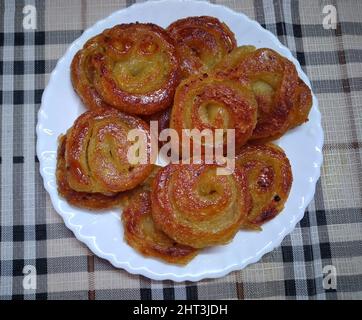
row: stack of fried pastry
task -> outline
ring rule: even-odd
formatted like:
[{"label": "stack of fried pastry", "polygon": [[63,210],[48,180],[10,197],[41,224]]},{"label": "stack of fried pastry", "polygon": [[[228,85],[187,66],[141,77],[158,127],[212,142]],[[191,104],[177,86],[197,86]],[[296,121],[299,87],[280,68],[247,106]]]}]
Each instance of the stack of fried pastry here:
[{"label": "stack of fried pastry", "polygon": [[[300,79],[293,63],[271,49],[248,46],[237,47],[235,36],[226,24],[213,17],[202,16],[180,19],[165,29],[150,23],[134,23],[117,25],[90,39],[74,57],[71,67],[71,76],[73,87],[89,111],[82,114],[59,140],[57,171],[58,192],[72,205],[94,210],[99,210],[117,206],[123,206],[122,218],[125,241],[143,255],[158,258],[170,263],[187,264],[202,248],[229,243],[240,229],[261,230],[261,225],[281,212],[288,197],[293,178],[290,163],[283,150],[271,141],[280,137],[287,131],[307,121],[312,102],[311,89]],[[127,159],[127,151],[133,144],[127,140],[128,131],[138,128],[150,136],[148,121],[158,120],[159,129],[174,128],[181,138],[183,129],[235,129],[236,168],[230,175],[217,175],[218,164],[195,163],[187,164],[170,164],[162,168],[148,164],[130,164]],[[149,144],[144,144],[145,152],[150,155]]]}]

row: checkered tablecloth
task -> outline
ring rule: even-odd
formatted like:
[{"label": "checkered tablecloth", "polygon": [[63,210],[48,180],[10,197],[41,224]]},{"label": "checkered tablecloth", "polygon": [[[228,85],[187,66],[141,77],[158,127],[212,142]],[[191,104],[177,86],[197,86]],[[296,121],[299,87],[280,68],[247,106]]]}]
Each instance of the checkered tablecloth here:
[{"label": "checkered tablecloth", "polygon": [[[93,255],[65,226],[59,215],[54,211],[39,174],[39,164],[35,154],[37,113],[44,88],[57,61],[64,53],[70,43],[80,36],[83,30],[114,11],[133,4],[132,0],[90,1],[62,0],[0,0],[0,68],[1,72],[0,113],[0,180],[1,187],[0,206],[1,210],[0,225],[0,299],[43,299],[255,299],[259,298],[294,299],[362,299],[362,293],[362,99],[362,1],[356,0],[301,1],[243,0],[227,0],[213,1],[243,13],[258,21],[280,39],[298,59],[311,81],[319,102],[325,135],[324,160],[321,178],[317,185],[315,197],[301,221],[291,235],[287,236],[280,247],[265,256],[257,263],[219,279],[196,282],[174,283],[170,281],[154,281],[116,269],[107,262]],[[337,29],[324,29],[322,23],[325,16],[323,9],[327,5],[333,5],[337,12]],[[37,290],[24,288],[24,269],[26,265],[35,266],[37,273]],[[37,13],[37,30],[24,30],[23,19],[27,13],[26,5],[34,5]],[[337,289],[323,287],[323,277],[329,272],[336,273]]]}]

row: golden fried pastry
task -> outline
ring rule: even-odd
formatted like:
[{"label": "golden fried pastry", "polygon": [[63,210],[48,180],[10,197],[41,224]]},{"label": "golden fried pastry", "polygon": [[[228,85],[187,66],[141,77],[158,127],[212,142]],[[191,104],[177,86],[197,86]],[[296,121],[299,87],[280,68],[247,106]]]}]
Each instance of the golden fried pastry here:
[{"label": "golden fried pastry", "polygon": [[289,116],[289,127],[290,129],[300,125],[307,121],[308,121],[308,115],[310,111],[312,104],[312,97],[310,88],[299,78],[299,85],[296,91],[296,97],[293,107]]},{"label": "golden fried pastry", "polygon": [[152,215],[155,222],[167,235],[179,243],[197,248],[228,243],[240,228],[251,208],[251,200],[247,185],[246,175],[238,168],[230,175],[216,175],[217,165],[195,164],[170,164],[159,171],[152,185],[151,195]]},{"label": "golden fried pastry", "polygon": [[289,129],[307,121],[309,112],[312,105],[311,93],[309,87],[299,78],[294,64],[271,49],[264,48],[258,49],[252,46],[243,46],[234,50],[218,64],[215,70],[217,74],[244,82],[246,81],[250,82],[258,102],[258,119],[256,127],[251,138],[253,140],[271,140],[281,136]]},{"label": "golden fried pastry", "polygon": [[173,40],[165,30],[155,24],[132,23],[128,24],[121,24],[104,31],[99,35],[89,40],[77,54],[72,63],[72,82],[75,89],[87,106],[92,109],[105,103],[129,114],[148,115],[169,107],[172,103],[174,93],[180,77],[179,64]]},{"label": "golden fried pastry", "polygon": [[179,244],[169,237],[154,224],[151,212],[150,190],[142,190],[132,197],[129,204],[122,213],[122,219],[124,227],[124,236],[127,243],[145,256],[156,257],[166,261],[166,262],[178,264],[186,264],[197,255],[197,250],[189,246]]},{"label": "golden fried pastry", "polygon": [[252,209],[247,219],[248,223],[244,223],[244,227],[257,229],[260,225],[276,216],[283,208],[289,194],[293,178],[290,163],[283,150],[279,147],[271,143],[261,144],[249,145],[243,148],[241,152],[236,158],[236,167],[245,171],[247,176],[248,184],[252,199]]},{"label": "golden fried pastry", "polygon": [[67,174],[65,158],[65,154],[66,136],[60,136],[59,142],[57,160],[56,176],[58,189],[59,194],[66,199],[68,203],[75,206],[85,208],[91,210],[99,210],[108,209],[119,205],[123,205],[127,198],[127,194],[123,193],[116,193],[112,195],[107,195],[100,193],[96,193],[78,192],[70,188],[67,179]]},{"label": "golden fried pastry", "polygon": [[106,108],[110,107],[102,98],[99,94],[95,88],[93,84],[94,76],[95,69],[92,63],[92,59],[94,55],[103,51],[103,48],[101,44],[101,40],[103,39],[103,35],[99,35],[92,38],[84,45],[83,49],[79,50],[72,60],[71,67],[71,79],[73,87],[79,96],[86,107],[91,110],[95,110],[101,108]]},{"label": "golden fried pastry", "polygon": [[[182,81],[176,91],[170,122],[170,127],[176,130],[181,140],[183,129],[196,129],[201,130],[208,129],[214,132],[217,129],[235,129],[235,149],[238,150],[251,136],[255,127],[257,119],[257,103],[250,86],[242,84],[236,81],[205,75],[194,76]],[[224,146],[228,143],[224,134],[223,140]],[[202,142],[203,147],[206,142]],[[182,143],[187,143],[183,140]]]},{"label": "golden fried pastry", "polygon": [[220,22],[217,18],[206,16],[191,17],[178,20],[172,23],[167,29],[175,40],[177,51],[180,58],[181,67],[183,78],[196,73],[207,73],[227,54],[233,50],[236,46],[235,36],[225,23]]},{"label": "golden fried pastry", "polygon": [[153,166],[149,162],[150,150],[149,143],[139,143],[139,148],[144,148],[139,151],[140,156],[146,154],[145,164],[130,162],[127,155],[131,147],[136,148],[133,142],[127,140],[128,132],[132,129],[137,129],[144,134],[148,142],[150,138],[149,127],[144,121],[136,117],[125,114],[114,109],[100,109],[96,111],[89,111],[84,113],[77,119],[72,127],[68,130],[65,151],[65,157],[67,173],[67,180],[71,189],[81,192],[99,193],[110,194],[132,189],[146,179],[152,170]]}]

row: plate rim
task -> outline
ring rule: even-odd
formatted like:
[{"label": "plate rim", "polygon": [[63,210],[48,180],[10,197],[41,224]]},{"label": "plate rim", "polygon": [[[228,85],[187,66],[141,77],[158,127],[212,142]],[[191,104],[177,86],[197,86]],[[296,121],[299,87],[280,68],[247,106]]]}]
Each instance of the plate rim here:
[{"label": "plate rim", "polygon": [[43,116],[44,102],[48,94],[50,85],[62,64],[74,47],[78,47],[82,40],[90,34],[94,28],[103,24],[109,19],[123,12],[137,7],[157,5],[173,2],[176,3],[195,3],[225,10],[232,15],[240,16],[260,31],[267,33],[270,39],[274,43],[284,51],[289,53],[288,59],[292,61],[298,70],[298,74],[302,75],[308,86],[312,88],[311,83],[309,79],[301,67],[299,62],[292,54],[289,48],[282,44],[276,36],[268,30],[262,27],[259,22],[250,18],[242,12],[235,11],[230,8],[220,4],[213,4],[206,1],[198,0],[154,0],[141,3],[136,3],[130,6],[113,12],[106,17],[96,22],[88,28],[76,39],[70,44],[52,71],[47,84],[42,94],[41,103],[37,116],[36,134],[37,138],[36,145],[36,153],[39,160],[39,171],[42,178],[44,187],[50,197],[53,208],[62,218],[67,228],[73,233],[77,240],[81,241],[96,255],[110,262],[114,267],[123,269],[132,274],[145,276],[154,280],[171,280],[176,282],[189,281],[195,282],[203,279],[218,278],[222,277],[234,271],[241,270],[249,265],[257,262],[266,254],[272,251],[279,246],[286,236],[292,232],[303,217],[308,206],[314,197],[317,182],[320,177],[323,160],[322,148],[324,143],[324,134],[321,122],[321,115],[317,98],[312,89],[313,102],[313,108],[316,114],[316,124],[318,140],[315,141],[316,152],[319,156],[314,159],[315,164],[312,177],[314,182],[311,185],[312,189],[306,196],[305,203],[302,209],[298,209],[289,225],[285,227],[284,231],[277,236],[268,247],[261,250],[246,261],[242,261],[230,265],[221,270],[211,271],[206,270],[201,273],[195,274],[186,272],[181,275],[167,272],[163,273],[157,273],[145,267],[141,268],[135,268],[131,266],[129,262],[119,264],[113,256],[106,255],[93,244],[86,236],[82,236],[70,223],[66,218],[63,213],[59,212],[54,204],[56,200],[54,194],[46,182],[43,158],[41,152],[41,137],[43,134],[41,131],[41,120]]}]

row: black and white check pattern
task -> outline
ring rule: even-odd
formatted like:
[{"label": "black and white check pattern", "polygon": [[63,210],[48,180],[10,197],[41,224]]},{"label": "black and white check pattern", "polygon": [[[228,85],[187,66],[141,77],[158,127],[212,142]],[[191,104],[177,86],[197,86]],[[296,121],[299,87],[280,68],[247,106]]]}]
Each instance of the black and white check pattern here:
[{"label": "black and white check pattern", "polygon": [[[234,272],[220,279],[201,281],[197,283],[179,283],[154,281],[113,268],[109,263],[95,256],[82,244],[76,240],[53,209],[42,184],[35,149],[36,140],[35,127],[42,94],[51,72],[69,44],[82,34],[83,30],[112,12],[135,2],[120,0],[105,1],[49,0],[1,0],[0,5],[0,122],[0,211],[0,299],[256,299],[260,298],[293,299],[362,299],[362,164],[362,2],[358,0],[332,1],[296,0],[249,0],[245,1],[229,0],[212,1],[245,13],[276,35],[294,54],[311,80],[319,101],[325,135],[324,162],[321,178],[317,185],[316,194],[303,219],[291,235],[287,236],[280,247],[263,257],[261,261],[241,271]],[[336,6],[338,17],[337,29],[325,30],[322,25],[324,6],[330,4]],[[37,30],[23,30],[23,7],[30,4],[37,9]],[[34,265],[37,271],[37,290],[24,290],[23,285],[23,269],[25,265]],[[323,288],[323,267],[333,265],[337,272],[337,290]]]}]

